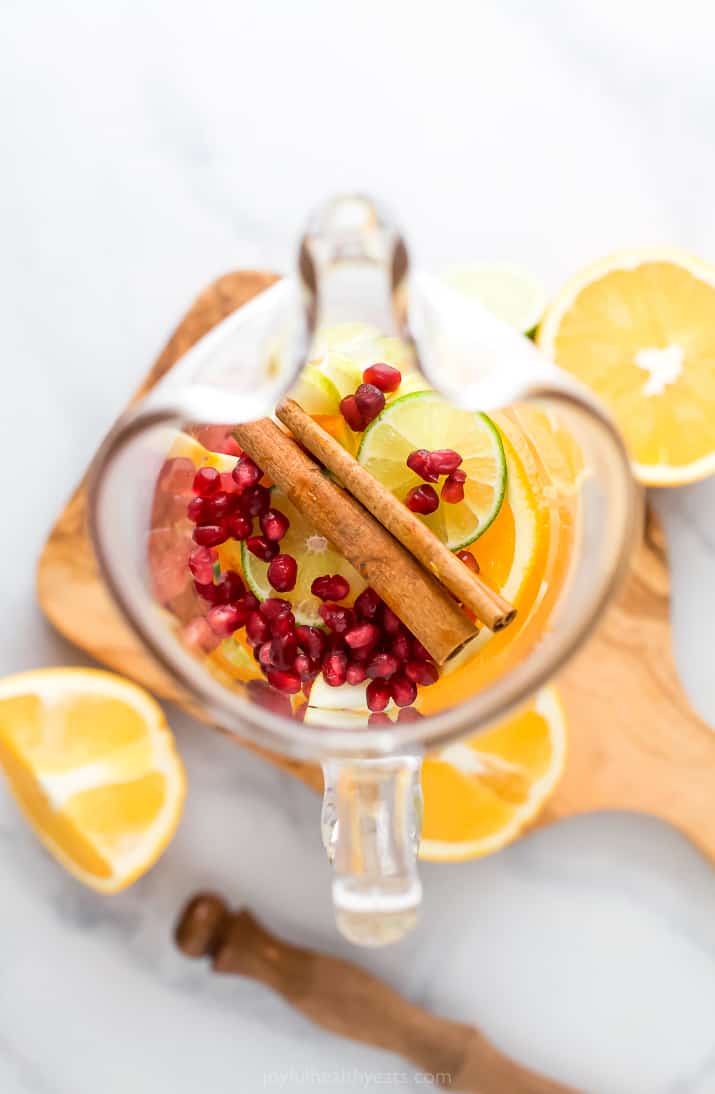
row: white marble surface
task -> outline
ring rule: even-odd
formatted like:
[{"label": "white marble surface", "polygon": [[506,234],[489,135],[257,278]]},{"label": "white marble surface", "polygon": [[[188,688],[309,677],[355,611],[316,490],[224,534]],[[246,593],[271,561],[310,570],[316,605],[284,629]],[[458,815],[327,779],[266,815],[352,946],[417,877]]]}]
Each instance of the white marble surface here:
[{"label": "white marble surface", "polygon": [[[674,243],[715,258],[712,5],[508,0],[500,3],[154,2],[109,4],[7,0],[3,6],[0,69],[4,156],[0,180],[0,296],[3,318],[0,491],[4,522],[0,672],[84,659],[47,628],[33,601],[33,563],[53,517],[109,424],[198,287],[236,266],[287,267],[293,235],[307,207],[337,187],[366,187],[399,211],[423,264],[458,257],[507,257],[529,265],[553,286],[583,262],[627,244]],[[0,1089],[3,1094],[233,1094],[277,1087],[292,1090],[426,1089],[412,1076],[390,1085],[377,1079],[405,1065],[369,1049],[321,1034],[261,987],[235,980],[217,981],[173,952],[169,927],[183,896],[208,883],[249,904],[285,937],[346,954],[330,920],[328,871],[318,839],[317,803],[309,792],[171,711],[192,786],[179,834],[158,866],[128,893],[109,901],[82,890],[43,853],[0,787]],[[454,1018],[475,1021],[513,1055],[593,1094],[712,1094],[715,1090],[715,876],[710,865],[677,833],[648,818],[615,815],[584,818],[531,836],[494,858],[458,867],[425,867],[426,901],[421,927],[402,945],[360,959],[410,996]],[[715,725],[712,652],[715,635],[715,487],[712,482],[655,499],[665,517],[673,559],[678,664],[696,707]]]}]

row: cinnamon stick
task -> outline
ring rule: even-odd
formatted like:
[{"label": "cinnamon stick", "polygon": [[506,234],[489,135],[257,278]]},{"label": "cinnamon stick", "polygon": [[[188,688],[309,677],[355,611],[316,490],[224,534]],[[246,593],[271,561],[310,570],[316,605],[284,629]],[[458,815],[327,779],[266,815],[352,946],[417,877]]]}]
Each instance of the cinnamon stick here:
[{"label": "cinnamon stick", "polygon": [[440,666],[473,639],[478,632],[450,595],[385,528],[350,495],[326,476],[321,468],[294,440],[267,418],[235,427],[235,436],[242,447],[312,523],[356,569],[425,647]]},{"label": "cinnamon stick", "polygon": [[503,629],[516,617],[515,608],[465,565],[401,502],[361,465],[293,400],[285,399],[277,406],[276,415],[305,447],[339,478],[341,482],[377,519],[387,529],[460,601],[470,609],[492,631]]}]

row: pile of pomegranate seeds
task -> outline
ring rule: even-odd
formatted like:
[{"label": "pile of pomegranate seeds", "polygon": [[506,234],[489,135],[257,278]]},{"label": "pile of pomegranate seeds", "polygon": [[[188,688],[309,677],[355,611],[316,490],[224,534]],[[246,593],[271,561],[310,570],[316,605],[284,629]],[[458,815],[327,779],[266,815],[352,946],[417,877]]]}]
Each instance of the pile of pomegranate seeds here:
[{"label": "pile of pomegranate seeds", "polygon": [[[325,574],[312,581],[311,592],[321,602],[318,610],[323,626],[297,625],[291,604],[275,595],[261,603],[245,586],[242,576],[232,570],[222,572],[216,547],[230,539],[244,540],[249,551],[268,564],[267,578],[278,594],[295,588],[298,570],[296,559],[280,550],[280,542],[290,526],[286,515],[270,506],[270,491],[261,481],[264,472],[247,456],[241,453],[233,471],[227,474],[205,466],[195,473],[187,514],[194,524],[193,537],[195,545],[188,562],[197,594],[206,602],[207,610],[202,626],[217,642],[244,628],[246,640],[267,683],[250,681],[257,702],[290,716],[291,708],[286,697],[302,692],[308,699],[313,681],[320,672],[329,686],[358,685],[366,682],[371,725],[391,722],[383,712],[391,700],[400,708],[400,721],[415,700],[418,686],[431,686],[440,675],[428,652],[372,589],[364,588],[351,608],[341,603],[350,595],[350,582],[341,574]],[[397,390],[402,375],[390,365],[377,364],[369,368],[354,398],[361,422],[367,423],[384,407],[384,391]],[[416,495],[428,498],[431,512],[440,502],[434,489],[428,485],[415,488]]]},{"label": "pile of pomegranate seeds", "polygon": [[[441,491],[442,500],[452,505],[464,500],[464,484],[467,477],[465,472],[459,468],[463,458],[459,453],[451,449],[433,450],[419,449],[413,451],[406,459],[407,466],[423,479],[426,484],[437,483],[442,475],[446,476]],[[405,497],[405,504],[414,512],[425,515],[433,512],[438,508],[439,499],[432,485],[413,487]]]},{"label": "pile of pomegranate seeds", "polygon": [[364,370],[361,383],[354,393],[343,398],[340,404],[340,411],[348,425],[354,432],[362,432],[381,413],[385,406],[385,393],[392,393],[398,389],[402,380],[401,371],[386,363],[375,363]]}]

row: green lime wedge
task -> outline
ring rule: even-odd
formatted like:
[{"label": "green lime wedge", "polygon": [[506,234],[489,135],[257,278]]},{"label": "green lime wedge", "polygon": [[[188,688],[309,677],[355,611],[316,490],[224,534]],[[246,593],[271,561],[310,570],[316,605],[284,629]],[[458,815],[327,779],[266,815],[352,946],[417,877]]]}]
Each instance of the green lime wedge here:
[{"label": "green lime wedge", "polygon": [[443,280],[466,296],[476,298],[491,312],[521,333],[532,334],[546,311],[547,297],[543,284],[529,272],[509,263],[482,263],[454,267],[443,274]]},{"label": "green lime wedge", "polygon": [[[407,465],[407,457],[416,449],[454,449],[464,458],[461,467],[467,474],[463,501],[452,505],[442,500],[436,512],[419,518],[453,551],[467,546],[480,536],[494,520],[504,500],[507,477],[506,462],[501,437],[494,423],[483,413],[457,409],[435,392],[423,391],[402,396],[386,407],[365,432],[358,451],[358,461],[400,500],[404,500],[409,490],[423,482]],[[434,487],[439,495],[441,482]]]},{"label": "green lime wedge", "polygon": [[267,575],[268,565],[254,556],[246,547],[245,543],[241,543],[241,560],[244,577],[252,592],[262,601],[271,597],[279,597],[291,603],[298,624],[318,625],[322,623],[318,612],[321,602],[311,592],[311,584],[318,576],[340,574],[346,578],[350,586],[350,592],[344,603],[349,604],[365,587],[366,583],[352,565],[344,559],[327,539],[318,533],[280,490],[273,487],[270,506],[280,511],[290,520],[290,526],[280,545],[280,551],[295,557],[298,567],[296,587],[288,593],[277,593],[269,583]]}]

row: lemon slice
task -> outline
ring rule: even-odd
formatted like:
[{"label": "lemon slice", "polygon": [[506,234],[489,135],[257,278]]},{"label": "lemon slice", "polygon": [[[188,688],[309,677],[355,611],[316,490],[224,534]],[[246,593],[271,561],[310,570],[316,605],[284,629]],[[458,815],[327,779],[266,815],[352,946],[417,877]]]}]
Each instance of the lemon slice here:
[{"label": "lemon slice", "polygon": [[[366,586],[365,581],[324,536],[320,535],[279,489],[273,488],[271,506],[286,514],[291,524],[280,545],[281,552],[292,555],[298,564],[297,580],[294,589],[286,593],[275,592],[267,578],[268,564],[258,559],[246,548],[245,543],[241,543],[241,566],[247,583],[256,596],[262,601],[273,596],[288,600],[292,605],[298,624],[318,625],[322,623],[318,612],[321,602],[311,592],[311,584],[318,576],[340,574],[346,578],[350,586],[350,592],[344,603],[350,603]],[[224,561],[222,548],[219,555]]]},{"label": "lemon slice", "polygon": [[108,893],[121,890],[148,870],[169,842],[180,819],[185,793],[185,774],[161,708],[147,692],[119,676],[97,670],[68,668],[35,670],[0,680],[0,763],[20,808],[44,845],[76,878],[97,891]]},{"label": "lemon slice", "polygon": [[230,472],[236,465],[237,457],[209,450],[189,434],[180,431],[175,438],[167,455],[167,459],[185,458],[189,460],[198,468],[205,466],[210,466],[221,472]]},{"label": "lemon slice", "polygon": [[550,308],[539,328],[536,341],[548,356],[595,391],[610,408],[628,446],[636,476],[647,485],[680,485],[715,473],[715,369],[712,362],[715,343],[715,267],[681,253],[665,249],[636,251],[606,258],[573,277]]},{"label": "lemon slice", "polygon": [[338,412],[341,396],[334,382],[321,369],[314,365],[307,365],[302,371],[289,394],[309,415],[333,415]]},{"label": "lemon slice", "polygon": [[565,766],[567,731],[564,713],[555,687],[546,687],[525,710],[482,734],[453,744],[439,752],[425,757],[422,772],[424,803],[423,836],[419,853],[423,860],[442,862],[457,861],[478,857],[495,851],[512,841],[535,816],[553,791]]},{"label": "lemon slice", "polygon": [[500,434],[493,422],[485,414],[456,409],[435,392],[423,391],[402,396],[386,407],[365,432],[358,453],[358,461],[398,498],[403,501],[409,489],[423,482],[406,464],[408,456],[416,449],[454,449],[464,458],[461,467],[467,474],[464,500],[456,504],[442,502],[434,513],[420,517],[451,550],[460,549],[470,544],[488,528],[501,508],[505,493],[507,478],[506,460]]},{"label": "lemon slice", "polygon": [[443,275],[443,280],[466,296],[476,298],[493,314],[523,334],[531,334],[537,326],[546,309],[547,299],[543,283],[529,272],[511,263],[492,262],[464,265],[452,268]]}]

